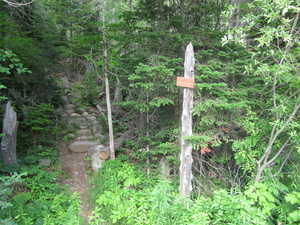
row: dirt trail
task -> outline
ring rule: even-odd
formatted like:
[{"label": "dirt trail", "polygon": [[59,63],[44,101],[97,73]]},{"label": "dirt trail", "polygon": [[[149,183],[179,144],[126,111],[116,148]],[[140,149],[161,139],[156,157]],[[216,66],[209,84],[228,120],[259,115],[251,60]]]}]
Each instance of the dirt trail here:
[{"label": "dirt trail", "polygon": [[80,197],[81,205],[82,212],[79,213],[79,216],[83,217],[86,225],[91,214],[91,209],[89,205],[88,198],[88,182],[89,176],[86,172],[89,168],[90,162],[85,159],[88,157],[88,153],[77,153],[71,152],[66,144],[63,144],[60,148],[60,154],[62,170],[65,172],[65,176],[62,177],[60,181],[61,185],[70,185],[69,190],[72,192],[78,192]]}]

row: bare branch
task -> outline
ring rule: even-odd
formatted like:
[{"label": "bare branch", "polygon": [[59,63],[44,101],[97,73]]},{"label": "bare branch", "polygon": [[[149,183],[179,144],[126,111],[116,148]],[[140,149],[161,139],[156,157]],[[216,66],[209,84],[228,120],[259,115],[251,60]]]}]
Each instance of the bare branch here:
[{"label": "bare branch", "polygon": [[2,0],[5,2],[9,5],[13,7],[17,7],[24,6],[28,5],[34,2],[36,0],[31,0],[30,2],[26,2],[22,0],[22,2],[13,2],[6,0]]}]

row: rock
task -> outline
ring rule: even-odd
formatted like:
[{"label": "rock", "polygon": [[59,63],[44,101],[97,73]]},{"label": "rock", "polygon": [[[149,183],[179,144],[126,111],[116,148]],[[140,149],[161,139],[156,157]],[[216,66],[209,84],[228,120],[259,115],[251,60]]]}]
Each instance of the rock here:
[{"label": "rock", "polygon": [[66,137],[68,138],[72,138],[72,139],[76,138],[75,134],[69,133],[71,134],[67,134]]},{"label": "rock", "polygon": [[85,129],[89,127],[89,126],[86,119],[81,117],[79,117],[74,120],[68,121],[68,124],[71,126],[75,127],[77,123],[77,125],[78,125],[80,129]]},{"label": "rock", "polygon": [[67,96],[61,96],[61,97],[65,102],[69,99],[68,98]]},{"label": "rock", "polygon": [[82,136],[91,136],[91,130],[89,129],[81,129],[77,131],[78,134]]},{"label": "rock", "polygon": [[75,111],[71,109],[70,110],[66,110],[66,113],[69,114],[73,113]]},{"label": "rock", "polygon": [[86,118],[88,119],[87,120],[91,122],[95,121],[96,119],[96,117],[94,116],[90,116]]},{"label": "rock", "polygon": [[68,78],[68,77],[65,76],[61,78],[62,82],[64,86],[65,87],[69,89],[71,88],[71,83]]},{"label": "rock", "polygon": [[51,164],[51,160],[49,159],[40,159],[39,161],[39,165],[44,166],[50,166]]},{"label": "rock", "polygon": [[69,119],[69,114],[64,113],[62,114],[61,115],[61,120],[65,122],[67,122]]},{"label": "rock", "polygon": [[96,145],[89,149],[91,150],[88,151],[88,155],[91,156],[96,153],[99,153],[101,150],[102,152],[105,147],[103,145],[99,144],[100,145]]},{"label": "rock", "polygon": [[95,141],[77,141],[73,143],[69,146],[69,150],[73,151],[74,152],[88,152],[93,146],[101,144],[99,142]]},{"label": "rock", "polygon": [[108,137],[104,135],[100,134],[96,134],[98,133],[94,134],[94,136],[98,141],[102,140],[106,142],[108,141]]},{"label": "rock", "polygon": [[80,136],[75,139],[79,141],[85,141],[92,140],[95,138],[92,136]]},{"label": "rock", "polygon": [[103,130],[103,128],[98,121],[96,121],[96,120],[92,122],[92,132],[96,134],[101,134]]},{"label": "rock", "polygon": [[98,153],[94,153],[91,157],[92,167],[92,169],[94,173],[98,173],[100,168],[102,167],[102,164],[105,160],[100,159],[100,158]]},{"label": "rock", "polygon": [[72,110],[74,106],[73,104],[67,104],[63,107],[67,110]]},{"label": "rock", "polygon": [[79,117],[81,116],[77,113],[71,113],[70,117],[72,118]]},{"label": "rock", "polygon": [[87,112],[83,112],[82,115],[82,116],[86,118],[86,116],[87,118],[89,114]]},{"label": "rock", "polygon": [[83,108],[78,108],[77,111],[81,113],[83,113],[87,111]]}]

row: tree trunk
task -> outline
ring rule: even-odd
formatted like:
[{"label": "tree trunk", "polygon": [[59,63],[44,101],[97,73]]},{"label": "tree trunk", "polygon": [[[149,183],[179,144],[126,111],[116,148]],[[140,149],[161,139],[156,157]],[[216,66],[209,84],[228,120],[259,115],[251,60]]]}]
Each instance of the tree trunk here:
[{"label": "tree trunk", "polygon": [[3,134],[1,142],[1,151],[0,157],[1,155],[1,160],[3,161],[4,165],[13,164],[17,164],[16,150],[17,132],[18,126],[17,117],[16,113],[11,106],[11,102],[9,101],[6,106],[6,111],[4,116],[3,125]]},{"label": "tree trunk", "polygon": [[115,91],[114,98],[113,102],[121,102],[122,98],[122,94],[121,83],[119,79],[117,78],[116,86]]},{"label": "tree trunk", "polygon": [[[183,99],[182,123],[181,151],[180,159],[181,163],[180,168],[180,185],[179,189],[180,193],[180,196],[185,198],[190,195],[190,193],[192,190],[192,145],[188,143],[188,141],[184,138],[192,135],[192,120],[193,98],[193,88],[184,88]],[[184,78],[194,79],[194,54],[193,45],[190,43],[187,47],[185,55],[184,72]]]},{"label": "tree trunk", "polygon": [[112,118],[111,106],[110,95],[109,85],[108,72],[108,61],[107,44],[105,26],[105,15],[103,11],[103,47],[104,67],[104,72],[105,82],[106,92],[107,112],[108,121],[109,131],[109,136],[110,156],[113,161],[115,158],[114,139],[113,133]]},{"label": "tree trunk", "polygon": [[131,10],[132,2],[132,0],[127,0],[127,5],[126,10],[129,11]]}]

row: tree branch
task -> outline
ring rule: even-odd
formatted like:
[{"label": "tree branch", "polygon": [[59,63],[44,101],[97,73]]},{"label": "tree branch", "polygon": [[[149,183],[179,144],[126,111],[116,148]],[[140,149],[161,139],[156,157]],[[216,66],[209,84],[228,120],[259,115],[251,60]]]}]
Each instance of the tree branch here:
[{"label": "tree branch", "polygon": [[2,0],[5,2],[9,5],[13,7],[17,7],[24,6],[28,5],[34,2],[36,0],[32,0],[29,2],[25,2],[22,0],[21,4],[20,2],[13,2],[6,0]]}]

